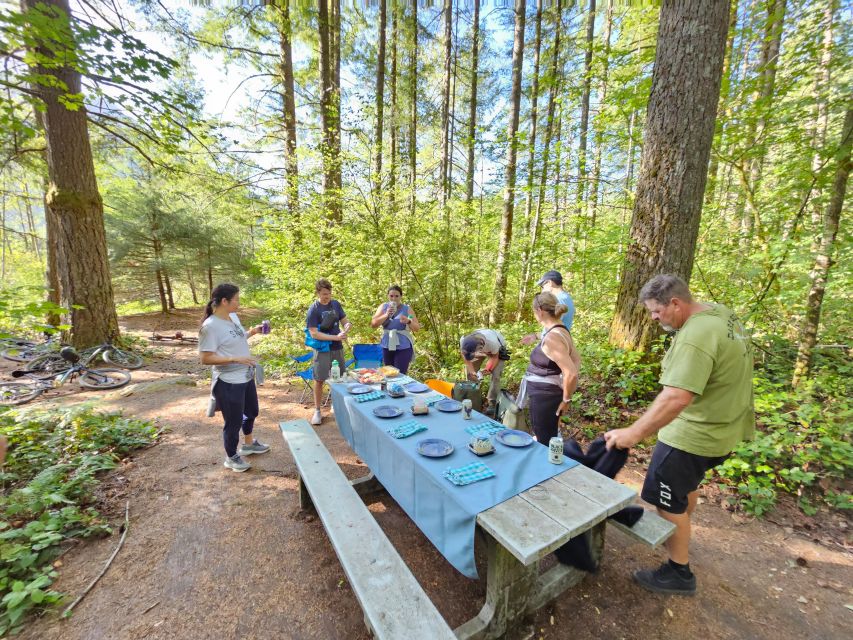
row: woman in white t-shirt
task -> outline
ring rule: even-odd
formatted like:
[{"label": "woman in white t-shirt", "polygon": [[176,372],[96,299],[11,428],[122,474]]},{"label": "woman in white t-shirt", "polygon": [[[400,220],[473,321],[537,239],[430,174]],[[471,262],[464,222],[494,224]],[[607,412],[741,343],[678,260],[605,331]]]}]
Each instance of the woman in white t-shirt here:
[{"label": "woman in white t-shirt", "polygon": [[[211,392],[218,410],[222,411],[224,420],[223,437],[226,456],[224,466],[236,472],[244,472],[252,467],[244,461],[243,456],[267,453],[270,447],[254,438],[252,434],[254,422],[259,412],[258,398],[254,377],[257,360],[251,356],[247,338],[263,331],[262,324],[245,331],[235,313],[239,308],[239,288],[232,284],[219,284],[214,289],[205,310],[205,316],[199,334],[199,349],[201,364],[212,365],[212,381]],[[244,435],[244,444],[238,448],[241,429]]]}]

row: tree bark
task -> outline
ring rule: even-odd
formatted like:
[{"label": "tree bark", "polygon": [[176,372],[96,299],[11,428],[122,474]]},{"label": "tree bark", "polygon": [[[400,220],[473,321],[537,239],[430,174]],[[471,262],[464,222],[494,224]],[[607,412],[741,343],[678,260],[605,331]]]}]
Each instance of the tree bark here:
[{"label": "tree bark", "polygon": [[378,46],[377,51],[376,86],[375,104],[376,118],[374,135],[373,180],[373,193],[375,206],[380,207],[381,197],[383,152],[383,126],[386,40],[387,0],[379,0]]},{"label": "tree bark", "polygon": [[295,97],[293,68],[292,45],[292,28],[289,9],[290,0],[282,0],[278,7],[281,12],[279,26],[282,88],[283,94],[283,116],[285,128],[285,163],[286,205],[296,240],[300,237],[299,212],[298,172]]},{"label": "tree bark", "polygon": [[418,16],[418,2],[412,2],[412,42],[410,54],[410,96],[409,141],[409,160],[410,182],[409,215],[413,217],[416,212],[417,146],[417,83],[418,79],[417,68],[419,27]]},{"label": "tree bark", "polygon": [[175,306],[172,289],[171,282],[167,271],[164,269],[162,272],[165,286],[169,310],[177,308]]},{"label": "tree bark", "polygon": [[480,0],[473,0],[472,41],[471,55],[470,96],[468,134],[465,203],[471,206],[473,201],[473,195],[475,164],[475,152],[476,130],[478,74],[479,50],[479,22]]},{"label": "tree bark", "polygon": [[447,221],[448,213],[447,209],[449,160],[449,110],[450,102],[452,39],[452,0],[444,0],[444,38],[443,42],[444,62],[443,88],[441,106],[441,148],[439,186],[440,194],[440,206],[442,214]]},{"label": "tree bark", "polygon": [[[341,171],[340,160],[340,96],[336,84],[335,22],[334,17],[334,9],[330,16],[329,0],[318,0],[318,20],[320,47],[319,57],[321,85],[320,103],[322,134],[322,149],[324,170],[323,181],[324,206],[326,214],[327,226],[332,227],[337,226],[342,221],[342,213],[340,199]],[[331,0],[331,5],[335,7],[338,0]],[[326,254],[330,250],[327,245]]]},{"label": "tree bark", "polygon": [[62,40],[38,41],[36,55],[51,60],[69,60],[68,66],[36,66],[37,73],[56,78],[55,86],[33,84],[31,88],[44,104],[42,118],[46,138],[49,184],[46,200],[47,208],[56,220],[60,287],[63,306],[69,309],[71,329],[70,338],[75,347],[86,347],[116,338],[119,332],[110,274],[103,215],[103,204],[98,190],[88,132],[86,111],[82,104],[70,111],[59,99],[81,93],[81,76],[72,64],[77,54],[70,25],[68,0],[22,0],[22,11],[32,11],[41,3],[56,9],[60,17],[58,27],[64,32]]},{"label": "tree bark", "polygon": [[691,274],[719,95],[729,13],[729,0],[663,0],[640,170],[631,226],[631,239],[623,266],[615,312],[610,331],[610,343],[623,348],[646,351],[658,334],[658,327],[638,301],[639,289],[652,277],[661,273],[675,273],[688,282]]},{"label": "tree bark", "polygon": [[595,124],[594,141],[595,151],[593,169],[591,177],[589,196],[590,200],[589,215],[589,228],[594,228],[596,223],[602,154],[602,148],[604,128],[603,120],[608,88],[608,74],[613,11],[612,0],[607,0],[603,34],[604,46],[599,93],[599,106]]},{"label": "tree bark", "polygon": [[508,128],[508,146],[506,180],[498,255],[496,261],[496,273],[494,299],[490,314],[490,323],[497,323],[503,317],[506,290],[508,258],[511,246],[517,162],[517,138],[519,119],[524,44],[526,0],[515,0],[514,7],[515,19],[509,123]]},{"label": "tree bark", "polygon": [[848,106],[842,131],[841,142],[836,156],[838,164],[835,176],[831,200],[825,213],[823,233],[810,276],[811,285],[806,304],[806,313],[801,330],[801,334],[792,382],[795,387],[808,375],[811,367],[813,349],[817,340],[822,305],[830,270],[834,263],[833,256],[835,241],[839,226],[851,165],[851,148],[853,141],[853,105]]}]

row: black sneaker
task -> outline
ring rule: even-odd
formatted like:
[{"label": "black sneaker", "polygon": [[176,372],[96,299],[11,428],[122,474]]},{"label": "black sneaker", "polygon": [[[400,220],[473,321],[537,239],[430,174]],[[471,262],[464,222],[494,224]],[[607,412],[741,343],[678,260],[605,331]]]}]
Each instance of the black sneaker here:
[{"label": "black sneaker", "polygon": [[681,595],[694,595],[696,591],[696,579],[694,574],[687,578],[682,576],[667,562],[655,570],[649,569],[637,571],[633,574],[634,580],[647,590],[659,593]]}]

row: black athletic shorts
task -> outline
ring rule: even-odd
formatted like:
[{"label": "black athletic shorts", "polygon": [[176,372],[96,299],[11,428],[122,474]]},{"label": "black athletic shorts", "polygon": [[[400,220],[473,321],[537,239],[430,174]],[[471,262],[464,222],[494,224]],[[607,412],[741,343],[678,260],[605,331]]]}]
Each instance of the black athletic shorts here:
[{"label": "black athletic shorts", "polygon": [[703,479],[706,472],[722,463],[729,456],[707,457],[689,453],[672,447],[659,441],[655,446],[640,496],[646,501],[669,513],[684,514],[688,506],[688,494],[696,490]]}]

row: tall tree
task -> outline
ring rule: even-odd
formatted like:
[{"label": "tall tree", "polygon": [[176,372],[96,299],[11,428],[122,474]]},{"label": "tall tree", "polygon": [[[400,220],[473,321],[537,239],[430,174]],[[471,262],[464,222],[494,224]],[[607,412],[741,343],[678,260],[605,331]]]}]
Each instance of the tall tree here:
[{"label": "tall tree", "polygon": [[453,12],[452,7],[452,0],[444,0],[444,22],[443,59],[444,69],[441,108],[441,140],[439,185],[440,189],[440,205],[442,213],[448,221],[447,203],[449,186],[449,165],[450,131],[449,114],[451,94],[452,29]]},{"label": "tall tree", "polygon": [[598,196],[601,168],[604,127],[603,123],[605,114],[608,86],[608,74],[613,13],[612,0],[607,0],[603,34],[604,48],[601,60],[601,75],[598,93],[598,113],[595,123],[594,141],[595,151],[589,191],[589,226],[595,228],[598,202]]},{"label": "tall tree", "polygon": [[620,286],[609,341],[623,348],[647,350],[658,333],[657,325],[638,302],[638,291],[652,276],[662,273],[674,273],[689,281],[692,269],[720,86],[729,14],[729,0],[663,0],[660,12],[660,22],[639,176],[630,233],[631,239],[622,269]]},{"label": "tall tree", "polygon": [[538,193],[536,201],[536,209],[530,228],[528,243],[523,257],[521,286],[519,300],[519,318],[527,297],[527,293],[531,278],[531,271],[540,229],[542,208],[545,197],[545,189],[548,176],[550,157],[550,147],[554,132],[554,125],[557,97],[562,85],[562,77],[560,71],[560,54],[562,15],[562,0],[557,0],[555,14],[555,32],[550,69],[547,78],[550,84],[546,120],[546,126]]},{"label": "tall tree", "polygon": [[587,190],[586,179],[586,160],[590,99],[592,79],[592,63],[596,6],[596,0],[589,0],[586,30],[583,77],[581,103],[581,113],[579,127],[578,168],[578,177],[576,195],[576,210],[578,230],[585,211],[585,198]]},{"label": "tall tree", "polygon": [[490,324],[500,320],[504,313],[509,252],[511,248],[517,163],[518,131],[520,106],[526,11],[526,0],[515,0],[514,7],[515,19],[509,121],[507,135],[508,144],[506,178],[498,253],[496,261],[496,273],[493,305],[490,311]]},{"label": "tall tree", "polygon": [[[324,205],[328,225],[333,226],[341,223],[342,215],[340,196],[341,176],[340,153],[340,96],[335,77],[336,56],[334,49],[336,41],[334,16],[329,12],[329,0],[318,0],[318,21],[320,48],[320,109],[322,132],[322,149],[324,170],[323,182]],[[338,0],[332,0],[333,7]]]},{"label": "tall tree", "polygon": [[[535,19],[535,29],[533,58],[534,60],[531,84],[531,95],[530,130],[528,142],[528,154],[524,218],[525,236],[529,238],[531,229],[535,172],[536,144],[538,121],[538,105],[542,18],[543,10],[543,0],[537,0]],[[523,302],[526,295],[526,284],[523,276],[519,290],[517,316],[520,320],[523,309]],[[530,243],[523,246],[522,257],[522,273],[526,273],[529,260]]]},{"label": "tall tree", "polygon": [[[71,342],[76,346],[85,347],[116,337],[119,332],[109,267],[103,213],[103,203],[98,189],[89,137],[86,110],[79,98],[81,94],[81,75],[74,65],[78,52],[71,25],[70,12],[67,0],[22,0],[22,10],[32,16],[33,55],[39,62],[34,71],[42,78],[31,85],[32,92],[43,105],[42,119],[47,145],[46,155],[49,181],[46,197],[47,215],[54,217],[56,236],[56,256],[62,305],[70,310]],[[54,11],[47,34],[44,27],[45,5]]]},{"label": "tall tree", "polygon": [[380,193],[382,181],[383,127],[386,41],[386,19],[387,13],[386,0],[380,0],[379,5],[378,39],[377,56],[375,103],[376,119],[374,135],[373,182],[374,203],[378,208],[381,198]]},{"label": "tall tree", "polygon": [[467,162],[466,179],[465,202],[471,206],[473,195],[475,164],[475,153],[476,131],[479,50],[479,22],[480,0],[473,0],[473,14],[471,32],[472,43],[471,54],[470,96],[467,147]]},{"label": "tall tree", "polygon": [[851,168],[851,146],[853,146],[853,103],[847,109],[837,156],[837,166],[830,202],[824,216],[824,224],[822,236],[810,276],[811,284],[806,303],[806,313],[801,327],[797,358],[795,364],[792,385],[797,386],[803,378],[807,376],[811,367],[812,353],[817,340],[822,305],[830,270],[834,263],[833,256],[835,242],[846,192],[848,179]]},{"label": "tall tree", "polygon": [[412,41],[410,49],[409,71],[410,79],[410,106],[409,129],[409,178],[410,182],[409,207],[409,215],[414,217],[416,210],[417,151],[417,117],[418,113],[417,102],[418,93],[417,89],[418,75],[417,71],[419,26],[418,15],[418,2],[411,2],[412,18]]},{"label": "tall tree", "polygon": [[398,144],[399,136],[397,83],[398,67],[398,9],[397,0],[392,0],[391,6],[392,18],[391,53],[390,88],[390,162],[388,184],[388,210],[391,215],[396,215],[396,183],[398,166]]},{"label": "tall tree", "polygon": [[286,196],[287,208],[291,223],[295,232],[299,233],[298,173],[295,97],[293,68],[292,45],[292,28],[290,14],[290,0],[282,0],[278,5],[280,13],[278,26],[280,41],[281,71],[283,106],[283,116],[285,128],[285,152]]}]

